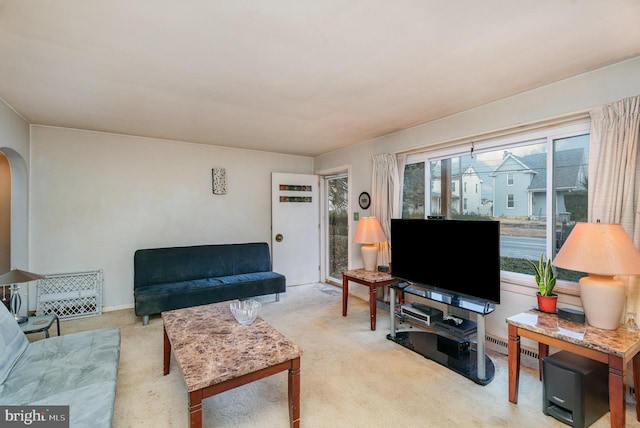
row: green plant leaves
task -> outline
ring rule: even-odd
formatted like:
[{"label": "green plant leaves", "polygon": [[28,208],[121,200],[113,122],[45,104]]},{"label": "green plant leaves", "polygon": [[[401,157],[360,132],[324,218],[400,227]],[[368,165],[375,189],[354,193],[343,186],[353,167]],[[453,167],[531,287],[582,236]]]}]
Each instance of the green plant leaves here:
[{"label": "green plant leaves", "polygon": [[550,258],[545,261],[545,254],[542,253],[537,264],[530,261],[529,263],[535,268],[535,280],[539,290],[540,295],[545,296],[551,296],[556,283],[557,279],[557,275],[554,269]]}]

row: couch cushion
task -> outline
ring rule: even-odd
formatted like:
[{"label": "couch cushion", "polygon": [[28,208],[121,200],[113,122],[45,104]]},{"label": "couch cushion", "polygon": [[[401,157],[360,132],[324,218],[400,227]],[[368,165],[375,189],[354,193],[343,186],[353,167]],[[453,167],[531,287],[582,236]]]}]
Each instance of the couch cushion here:
[{"label": "couch cushion", "polygon": [[0,348],[1,352],[0,359],[0,384],[3,384],[10,373],[15,364],[20,358],[26,349],[29,342],[25,335],[13,317],[4,305],[0,303]]},{"label": "couch cushion", "polygon": [[271,262],[269,246],[266,242],[260,243],[227,244],[161,248],[137,250],[134,255],[134,289],[150,285],[171,283],[238,274],[271,270]]},{"label": "couch cushion", "polygon": [[[4,384],[0,385],[0,404],[9,405],[43,404],[56,405],[70,405],[70,419],[85,412],[87,407],[112,408],[114,401],[120,351],[120,328],[109,328],[82,332],[45,339],[31,343],[16,364]],[[104,403],[90,403],[90,396],[101,396]]]},{"label": "couch cushion", "polygon": [[217,275],[217,276],[234,275],[257,272],[266,272],[272,270],[270,251],[267,243],[253,243],[249,244],[234,244],[229,249],[233,255],[233,271],[229,273]]},{"label": "couch cushion", "polygon": [[184,293],[193,292],[204,289],[208,289],[222,283],[218,278],[207,278],[205,279],[201,279],[178,282],[160,284],[156,284],[135,288],[134,293],[135,297],[143,296],[176,296],[177,294]]},{"label": "couch cushion", "polygon": [[137,316],[159,313],[164,311],[237,299],[241,299],[268,294],[286,292],[286,280],[283,275],[273,272],[257,272],[249,274],[234,275],[195,281],[186,281],[182,283],[158,284],[153,286],[141,287],[135,290],[135,312]]}]

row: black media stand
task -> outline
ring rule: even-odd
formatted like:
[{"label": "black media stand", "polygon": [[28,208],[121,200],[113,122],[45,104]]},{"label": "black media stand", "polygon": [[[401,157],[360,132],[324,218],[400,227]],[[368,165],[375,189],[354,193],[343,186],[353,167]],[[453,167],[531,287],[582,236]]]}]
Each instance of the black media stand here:
[{"label": "black media stand", "polygon": [[[495,372],[494,364],[489,357],[485,355],[485,323],[484,316],[492,312],[495,308],[492,304],[414,284],[401,283],[390,286],[390,298],[392,303],[391,318],[391,332],[387,338],[474,381],[481,385],[486,385],[493,380]],[[431,331],[396,331],[396,317],[401,316],[395,308],[397,290],[403,292],[477,313],[477,323],[470,320],[464,320],[459,324],[438,320],[432,324],[436,327]],[[471,338],[477,332],[477,338],[475,342]]]}]

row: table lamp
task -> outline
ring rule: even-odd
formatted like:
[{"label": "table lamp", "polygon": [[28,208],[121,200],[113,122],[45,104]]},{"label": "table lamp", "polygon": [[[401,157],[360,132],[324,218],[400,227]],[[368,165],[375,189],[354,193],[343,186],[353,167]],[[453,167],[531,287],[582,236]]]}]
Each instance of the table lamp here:
[{"label": "table lamp", "polygon": [[1,275],[0,276],[0,285],[4,286],[9,285],[11,286],[11,298],[10,303],[11,313],[16,321],[20,324],[28,320],[28,313],[29,309],[28,304],[28,288],[26,294],[27,298],[26,303],[26,308],[27,316],[19,315],[22,304],[22,300],[19,291],[20,287],[18,284],[32,281],[45,278],[44,276],[17,269],[14,269]]},{"label": "table lamp", "polygon": [[353,240],[354,243],[359,243],[364,244],[361,248],[361,253],[365,271],[375,271],[377,263],[377,255],[378,249],[375,244],[386,241],[386,237],[378,221],[375,217],[362,217],[359,221]]},{"label": "table lamp", "polygon": [[597,223],[577,223],[552,263],[556,267],[588,273],[588,276],[581,278],[579,282],[581,299],[588,323],[594,327],[607,330],[614,330],[619,327],[622,314],[625,308],[626,290],[625,284],[613,277],[617,275],[640,275],[640,253],[636,248],[628,235],[620,224],[601,224],[598,219]]}]

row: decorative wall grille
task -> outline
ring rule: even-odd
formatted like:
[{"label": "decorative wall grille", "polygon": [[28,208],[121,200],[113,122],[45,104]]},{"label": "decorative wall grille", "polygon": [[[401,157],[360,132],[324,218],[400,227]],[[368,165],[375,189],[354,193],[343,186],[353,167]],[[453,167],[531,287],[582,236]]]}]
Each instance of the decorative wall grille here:
[{"label": "decorative wall grille", "polygon": [[102,311],[102,270],[92,271],[46,275],[44,279],[38,280],[36,315],[42,315],[54,313],[61,319],[67,319],[101,315]]}]

